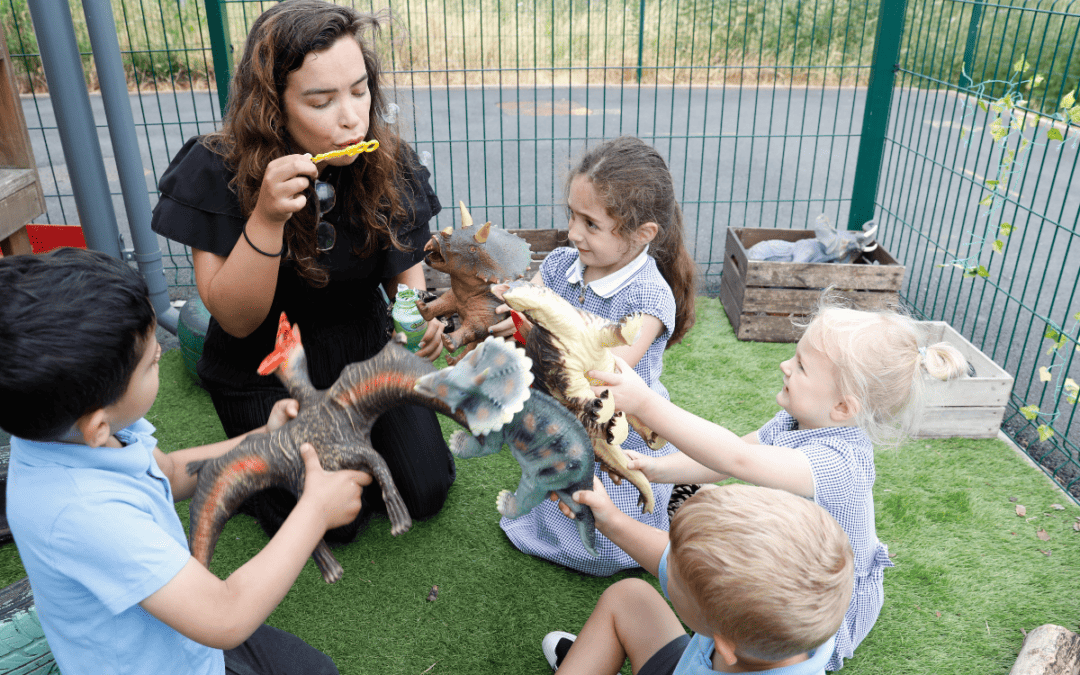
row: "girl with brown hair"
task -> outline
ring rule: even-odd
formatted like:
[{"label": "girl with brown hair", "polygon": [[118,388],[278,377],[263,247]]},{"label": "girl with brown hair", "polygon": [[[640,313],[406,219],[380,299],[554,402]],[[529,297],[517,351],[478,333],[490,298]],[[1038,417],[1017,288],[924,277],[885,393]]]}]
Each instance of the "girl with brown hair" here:
[{"label": "girl with brown hair", "polygon": [[[633,312],[646,315],[636,341],[631,345],[613,348],[660,396],[669,397],[659,380],[665,348],[680,341],[694,322],[696,265],[683,243],[683,218],[669,169],[658,152],[639,138],[625,136],[602,143],[587,152],[569,174],[566,187],[570,247],[556,249],[545,260],[533,283],[546,285],[576,307],[616,322]],[[503,518],[500,525],[518,549],[591,574],[606,576],[639,563],[600,533],[597,538],[598,559],[591,556],[580,541],[575,525],[560,514],[555,502],[546,501],[531,512],[514,520]],[[604,471],[596,471],[615,504],[635,519],[666,531],[670,522],[665,509],[673,489],[671,484],[652,484],[656,507],[652,513],[641,513],[637,489],[626,480],[616,486]],[[633,428],[621,447],[657,457],[677,452],[669,443],[654,452]],[[502,336],[514,333],[511,319],[492,326],[492,333]]]},{"label": "girl with brown hair", "polygon": [[[258,363],[273,350],[278,318],[283,310],[302,331],[311,379],[316,388],[328,388],[347,364],[372,357],[387,343],[390,325],[381,286],[392,299],[399,283],[423,289],[423,246],[430,237],[428,223],[442,208],[429,183],[430,174],[387,119],[391,104],[382,86],[380,61],[372,46],[381,28],[381,18],[319,0],[287,0],[268,9],[253,24],[231,86],[229,106],[220,132],[188,140],[163,175],[152,223],[154,231],[191,247],[198,293],[212,316],[197,369],[230,438],[264,422],[274,402],[288,395],[276,378],[257,375]],[[378,419],[371,440],[386,460],[414,520],[438,513],[454,478],[454,464],[432,411],[404,405]],[[287,492],[259,494],[245,506],[272,535],[294,501]],[[345,542],[354,538],[365,516],[385,509],[377,490],[367,491],[358,522],[327,534],[329,539]],[[434,360],[442,350],[442,323],[431,321],[418,355]],[[311,157],[377,139],[378,150],[313,162]]]}]

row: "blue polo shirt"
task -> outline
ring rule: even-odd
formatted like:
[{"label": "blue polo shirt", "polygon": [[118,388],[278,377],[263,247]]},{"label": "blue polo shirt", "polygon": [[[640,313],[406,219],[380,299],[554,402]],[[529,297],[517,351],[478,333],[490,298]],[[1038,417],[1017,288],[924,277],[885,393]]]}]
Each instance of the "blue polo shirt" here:
[{"label": "blue polo shirt", "polygon": [[[712,659],[715,647],[713,639],[697,634],[693,634],[690,641],[673,671],[673,675],[705,675],[714,673]],[[787,666],[758,671],[760,675],[825,675],[826,665],[833,653],[836,639],[834,635],[823,645],[810,651],[808,660]],[[670,542],[662,555],[657,574],[664,594],[667,598],[668,564],[668,557],[671,549]]]},{"label": "blue polo shirt", "polygon": [[224,675],[223,652],[190,640],[143,610],[138,603],[160,589],[184,567],[190,557],[184,530],[175,509],[170,484],[154,459],[154,427],[143,419],[116,434],[124,448],[92,448],[79,444],[28,441],[13,436],[7,487],[7,517],[35,597],[38,615],[57,663],[64,674],[93,673],[161,675],[167,673]]}]

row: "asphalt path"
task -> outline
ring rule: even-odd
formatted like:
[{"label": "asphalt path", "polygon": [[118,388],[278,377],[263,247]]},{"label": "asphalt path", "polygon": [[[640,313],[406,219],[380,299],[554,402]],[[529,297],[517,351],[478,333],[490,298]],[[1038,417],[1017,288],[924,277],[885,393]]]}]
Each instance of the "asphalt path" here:
[{"label": "asphalt path", "polygon": [[[822,212],[843,229],[854,189],[853,183],[865,97],[865,89],[808,87],[640,87],[630,84],[621,87],[577,86],[425,87],[399,90],[400,119],[404,132],[432,171],[434,186],[445,208],[432,226],[440,229],[458,222],[457,202],[466,202],[476,219],[507,227],[564,227],[563,188],[567,167],[589,142],[624,134],[637,135],[658,148],[672,170],[686,219],[687,243],[705,275],[705,292],[717,292],[727,226],[805,228]],[[997,361],[1020,376],[1016,389],[1025,399],[1040,396],[1041,385],[1029,377],[1044,360],[1046,318],[1069,329],[1068,317],[1080,310],[1075,288],[1080,269],[1076,215],[1080,210],[1075,144],[1036,144],[1028,149],[1022,171],[1012,179],[1000,212],[978,207],[982,182],[995,176],[999,156],[990,143],[987,117],[950,93],[900,89],[895,92],[881,182],[880,239],[907,268],[903,293],[934,317],[950,321]],[[214,92],[189,92],[131,95],[148,193],[156,202],[155,181],[188,136],[217,129],[219,116]],[[77,222],[73,198],[71,187],[48,97],[22,99],[49,207],[48,222]],[[91,97],[120,231],[130,243],[101,97]],[[191,293],[191,279],[182,248],[161,239],[162,250],[172,253],[166,273],[177,297]],[[1005,255],[991,254],[982,238],[1005,219],[1019,228],[1008,240]],[[970,263],[977,258],[991,269],[990,281],[965,279],[949,262]],[[1057,374],[1080,380],[1080,364]]]}]

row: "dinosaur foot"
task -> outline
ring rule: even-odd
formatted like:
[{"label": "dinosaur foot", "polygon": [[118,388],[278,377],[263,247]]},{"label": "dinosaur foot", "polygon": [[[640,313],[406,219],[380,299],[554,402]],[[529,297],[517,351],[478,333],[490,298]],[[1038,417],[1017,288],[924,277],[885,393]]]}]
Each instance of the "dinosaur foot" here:
[{"label": "dinosaur foot", "polygon": [[513,518],[517,517],[517,504],[515,495],[511,491],[504,489],[498,495],[496,501],[496,508],[500,514],[509,518]]},{"label": "dinosaur foot", "polygon": [[659,434],[648,427],[639,419],[632,415],[626,415],[626,419],[630,426],[634,428],[646,443],[650,449],[657,450],[665,446],[667,443],[666,439],[662,438]]},{"label": "dinosaur foot", "polygon": [[326,583],[334,583],[341,579],[343,574],[343,569],[340,564],[332,554],[325,540],[320,540],[313,552],[312,556]]}]

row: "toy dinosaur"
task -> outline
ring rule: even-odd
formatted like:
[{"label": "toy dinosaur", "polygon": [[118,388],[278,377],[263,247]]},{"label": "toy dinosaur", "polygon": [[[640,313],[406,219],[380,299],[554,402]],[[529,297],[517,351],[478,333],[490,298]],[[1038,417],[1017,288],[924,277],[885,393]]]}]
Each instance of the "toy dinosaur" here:
[{"label": "toy dinosaur", "polygon": [[[529,244],[522,238],[492,226],[490,222],[474,228],[472,218],[464,204],[460,202],[462,227],[456,230],[449,227],[434,234],[424,248],[429,266],[450,276],[450,289],[431,303],[416,302],[421,314],[428,322],[435,317],[457,313],[462,321],[460,327],[443,337],[444,345],[448,351],[447,363],[453,365],[460,356],[469,351],[489,335],[488,327],[506,318],[505,314],[496,314],[495,309],[503,302],[489,290],[491,284],[521,279],[528,268],[531,256]],[[452,354],[464,346],[466,350],[456,357]]]},{"label": "toy dinosaur", "polygon": [[[598,398],[590,387],[603,382],[589,380],[585,374],[590,370],[615,371],[615,364],[610,347],[633,343],[641,328],[642,314],[631,314],[616,323],[576,308],[552,290],[526,282],[512,283],[502,296],[512,310],[522,313],[534,325],[525,338],[525,353],[532,361],[534,388],[540,387],[569,409],[582,424],[592,440],[596,458],[617,483],[622,478],[629,480],[640,492],[639,502],[646,513],[651,513],[655,505],[651,486],[643,473],[628,468],[628,458],[620,446],[628,435],[627,417],[621,412],[616,413],[606,390]],[[633,417],[630,421],[649,446],[656,450],[667,442]]]},{"label": "toy dinosaur", "polygon": [[[304,463],[299,453],[301,443],[311,442],[326,470],[360,469],[371,473],[381,488],[394,536],[408,531],[412,521],[384,460],[370,444],[370,429],[377,418],[386,410],[407,402],[428,407],[464,425],[489,432],[497,430],[517,412],[529,396],[529,363],[521,350],[496,339],[475,351],[469,365],[481,374],[472,378],[473,395],[458,395],[451,404],[413,389],[418,378],[436,372],[433,366],[394,340],[370,359],[347,366],[333,386],[326,390],[315,390],[308,377],[306,359],[298,327],[290,325],[283,312],[280,319],[275,351],[260,365],[259,374],[275,373],[300,405],[299,415],[272,433],[251,435],[229,452],[217,458],[188,463],[188,472],[199,477],[190,506],[191,525],[189,539],[192,555],[207,567],[224,525],[246,498],[266,488],[279,487],[299,496],[304,486]],[[343,571],[323,539],[311,554],[327,583],[340,579]]]},{"label": "toy dinosaur", "polygon": [[[480,457],[498,452],[506,443],[523,471],[517,491],[501,490],[496,501],[496,508],[503,516],[513,519],[524,515],[554,492],[574,512],[579,536],[587,551],[597,557],[594,517],[590,508],[574,501],[571,496],[578,490],[591,490],[594,461],[592,442],[582,425],[567,409],[550,396],[534,389],[522,409],[513,416],[513,420],[497,429],[477,434],[477,424],[469,428],[477,438],[462,430],[455,431],[450,440],[451,453],[458,458]],[[445,400],[458,388],[453,380],[468,382],[469,374],[459,374],[456,368],[441,371],[419,378],[416,385],[417,390]]]}]

